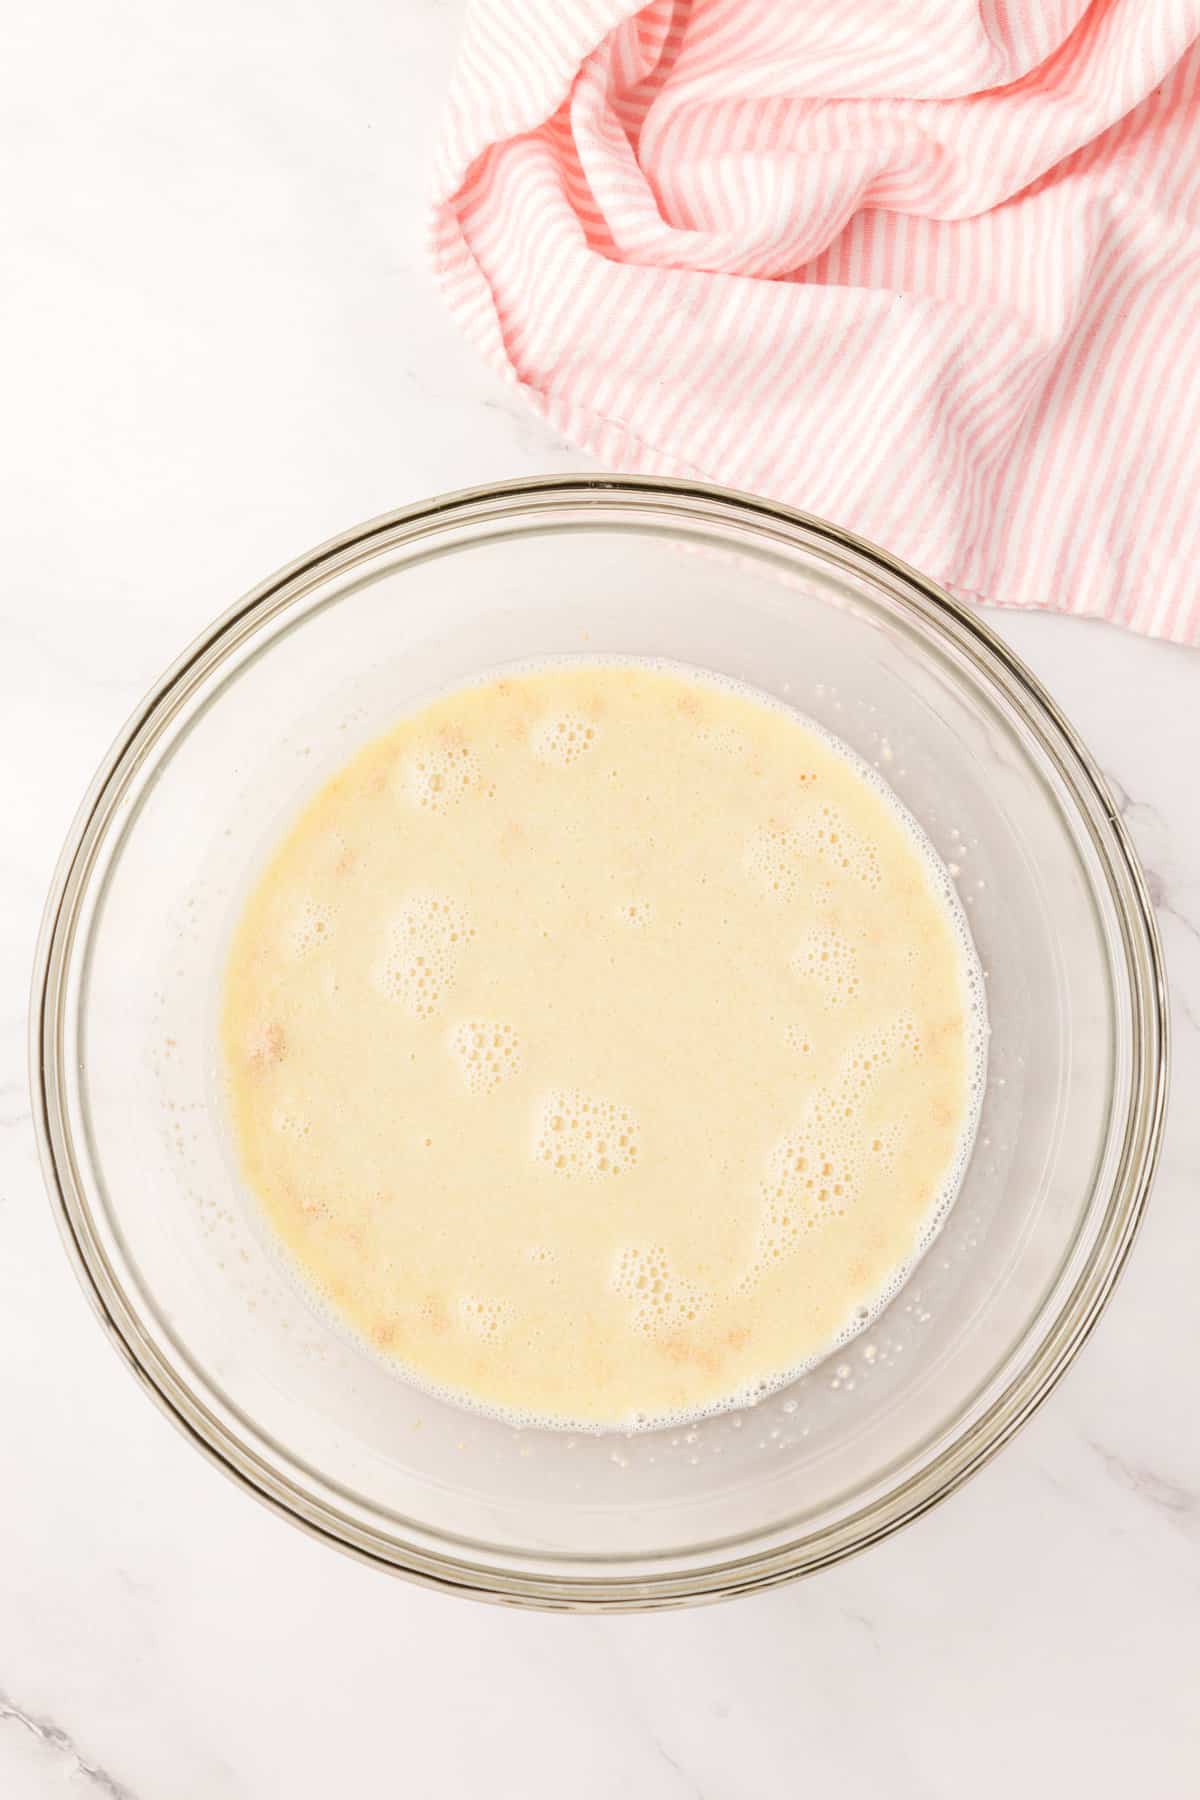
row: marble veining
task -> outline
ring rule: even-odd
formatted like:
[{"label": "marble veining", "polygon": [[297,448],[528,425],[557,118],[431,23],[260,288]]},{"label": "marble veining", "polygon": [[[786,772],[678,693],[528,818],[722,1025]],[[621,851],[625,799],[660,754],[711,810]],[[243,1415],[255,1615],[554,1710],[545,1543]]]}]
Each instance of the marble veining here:
[{"label": "marble veining", "polygon": [[20,1708],[0,1689],[0,1727],[21,1727],[47,1755],[47,1792],[51,1781],[58,1783],[64,1766],[68,1775],[78,1775],[91,1793],[104,1796],[109,1800],[137,1800],[131,1790],[116,1780],[107,1771],[84,1757],[68,1733],[54,1721],[34,1715]]},{"label": "marble veining", "polygon": [[1097,1442],[1088,1439],[1091,1448],[1110,1476],[1140,1500],[1164,1514],[1169,1522],[1183,1529],[1194,1531],[1200,1518],[1200,1490],[1169,1479],[1154,1470],[1134,1462]]}]

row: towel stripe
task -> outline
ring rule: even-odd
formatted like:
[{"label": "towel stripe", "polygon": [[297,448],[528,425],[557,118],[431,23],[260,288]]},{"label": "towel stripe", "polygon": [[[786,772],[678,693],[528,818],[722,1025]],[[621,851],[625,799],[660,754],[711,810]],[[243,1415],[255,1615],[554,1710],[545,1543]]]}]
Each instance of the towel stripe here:
[{"label": "towel stripe", "polygon": [[912,0],[815,0],[794,9],[756,0],[474,0],[467,17],[437,168],[432,254],[447,298],[472,343],[562,433],[617,469],[698,477],[762,492],[834,519],[893,550],[965,597],[1097,616],[1180,642],[1200,642],[1200,358],[1200,0]]}]

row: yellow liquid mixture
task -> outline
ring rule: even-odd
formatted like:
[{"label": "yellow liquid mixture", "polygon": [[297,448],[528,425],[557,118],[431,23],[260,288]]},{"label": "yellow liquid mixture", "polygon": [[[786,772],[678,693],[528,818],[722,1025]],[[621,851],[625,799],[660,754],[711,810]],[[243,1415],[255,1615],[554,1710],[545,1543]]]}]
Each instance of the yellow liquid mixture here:
[{"label": "yellow liquid mixture", "polygon": [[364,750],[314,798],[273,854],[236,927],[223,1005],[223,1044],[233,1126],[245,1178],[316,1296],[417,1382],[521,1422],[617,1428],[694,1416],[778,1386],[844,1339],[891,1296],[937,1227],[961,1177],[978,1109],[985,1031],[979,970],[947,877],[885,787],[833,740],[750,692],[660,665],[567,663],[459,689],[429,705]]}]

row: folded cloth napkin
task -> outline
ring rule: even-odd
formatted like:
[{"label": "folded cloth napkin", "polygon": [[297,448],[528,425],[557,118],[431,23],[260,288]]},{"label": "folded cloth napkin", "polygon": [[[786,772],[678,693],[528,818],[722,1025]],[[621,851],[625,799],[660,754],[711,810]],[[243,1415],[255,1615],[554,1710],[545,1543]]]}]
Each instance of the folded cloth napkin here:
[{"label": "folded cloth napkin", "polygon": [[433,252],[445,293],[470,338],[558,430],[615,469],[710,479],[779,498],[864,533],[968,598],[1100,616],[1180,642],[1200,641],[1200,0],[654,0],[475,0],[468,13],[439,162]]}]

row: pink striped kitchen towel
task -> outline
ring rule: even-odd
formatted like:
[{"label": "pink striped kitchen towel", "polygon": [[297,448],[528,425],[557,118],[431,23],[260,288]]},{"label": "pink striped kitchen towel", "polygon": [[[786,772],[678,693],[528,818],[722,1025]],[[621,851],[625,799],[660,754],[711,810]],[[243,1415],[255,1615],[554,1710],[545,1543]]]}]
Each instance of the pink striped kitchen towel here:
[{"label": "pink striped kitchen towel", "polygon": [[856,529],[970,598],[1100,616],[1183,643],[1200,637],[1200,0],[609,0],[474,0],[467,17],[439,166],[433,252],[448,300],[472,340],[558,430],[615,469],[706,478],[768,494]]}]

